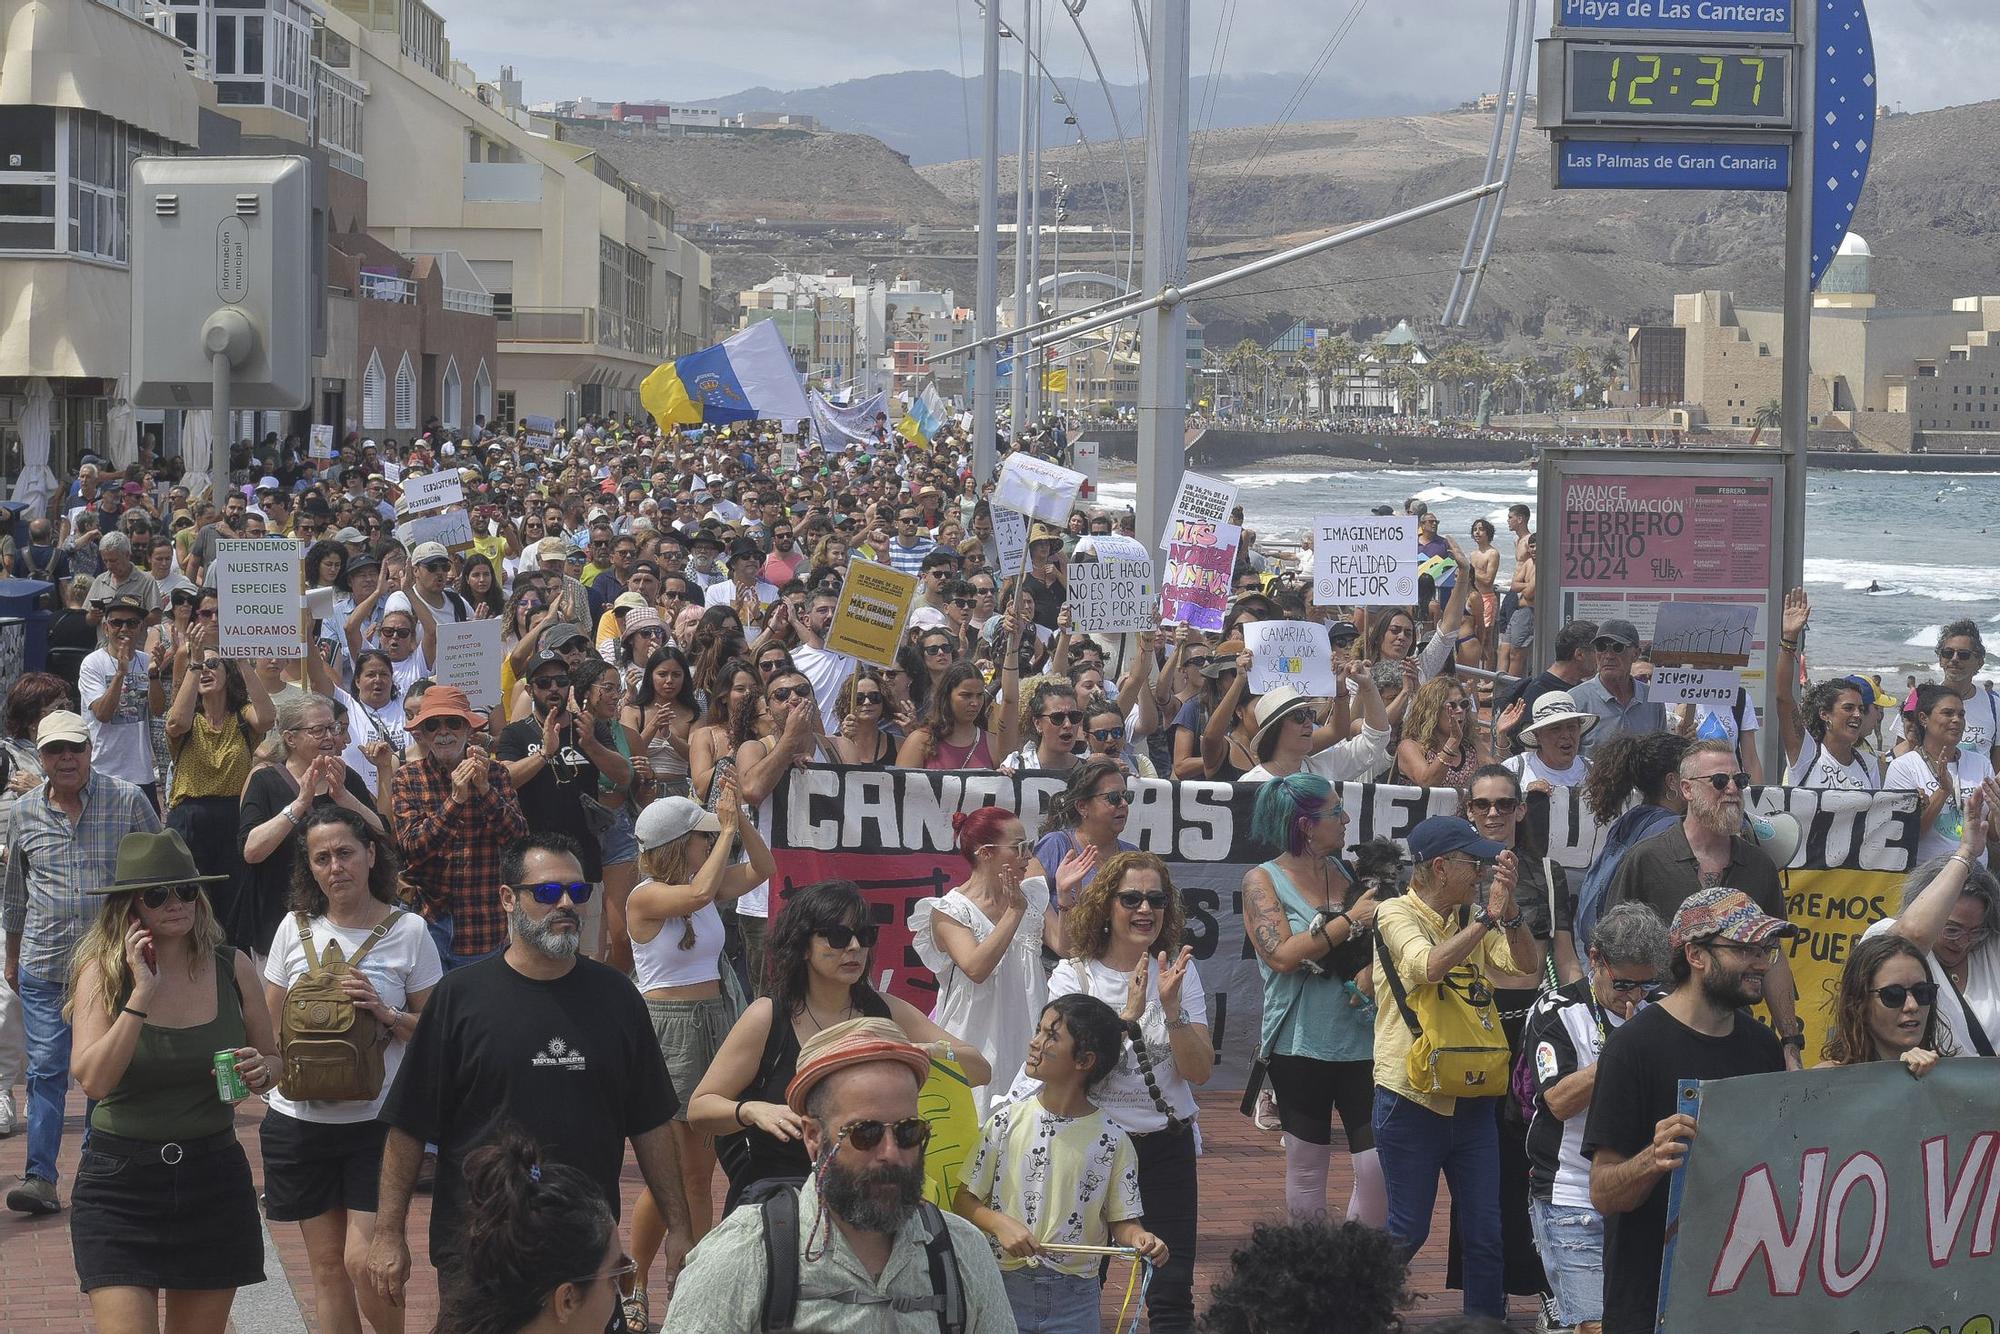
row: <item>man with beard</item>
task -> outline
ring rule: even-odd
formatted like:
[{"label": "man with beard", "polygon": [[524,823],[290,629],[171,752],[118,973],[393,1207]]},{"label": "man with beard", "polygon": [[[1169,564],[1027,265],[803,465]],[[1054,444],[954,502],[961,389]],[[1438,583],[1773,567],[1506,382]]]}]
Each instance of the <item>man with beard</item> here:
[{"label": "man with beard", "polygon": [[1789,1052],[1744,1009],[1764,996],[1766,982],[1784,939],[1798,929],[1760,910],[1751,897],[1732,887],[1702,889],[1679,906],[1668,932],[1674,990],[1661,1002],[1643,1009],[1611,1034],[1601,1053],[1581,1148],[1590,1163],[1590,1202],[1605,1217],[1603,1334],[1647,1334],[1653,1330],[1661,1275],[1669,1180],[1697,1132],[1695,1119],[1676,1110],[1679,1082],[1688,1079],[1708,1080],[1782,1071]]},{"label": "man with beard", "polygon": [[[764,1328],[810,1329],[819,1334],[930,1334],[944,1327],[980,1334],[1014,1330],[1015,1323],[990,1246],[976,1225],[924,1202],[925,1150],[931,1127],[920,1115],[918,1092],[929,1073],[931,1058],[888,1019],[858,1018],[830,1025],[803,1043],[786,1101],[799,1116],[815,1175],[794,1192],[784,1191],[761,1205],[740,1207],[704,1238],[675,1291],[662,1334],[748,1334]],[[765,1314],[788,1301],[791,1318],[766,1321]]]},{"label": "man with beard", "polygon": [[670,1279],[685,1261],[690,1218],[669,1123],[681,1104],[660,1054],[645,1004],[627,978],[580,954],[581,908],[591,895],[573,840],[544,832],[514,841],[503,854],[501,900],[509,931],[506,951],[449,974],[437,985],[381,1112],[388,1129],[368,1277],[384,1299],[400,1307],[412,1260],[407,1237],[408,1207],[426,1141],[439,1146],[428,1246],[434,1267],[449,1270],[463,1242],[464,1159],[505,1125],[519,1129],[538,1143],[546,1159],[575,1167],[597,1184],[615,1218],[621,1207],[620,1173],[627,1139],[667,1227],[665,1262]]},{"label": "man with beard", "polygon": [[[1727,886],[1746,894],[1763,912],[1780,921],[1786,920],[1785,898],[1776,867],[1758,844],[1744,835],[1744,795],[1749,785],[1747,775],[1737,770],[1734,746],[1722,741],[1701,741],[1691,746],[1679,766],[1679,783],[1686,806],[1682,821],[1635,845],[1623,861],[1605,894],[1604,907],[1629,900],[1649,904],[1664,922],[1670,920],[1688,898],[1702,889]],[[1770,985],[1760,992],[1782,1037],[1789,1068],[1799,1069],[1804,1045],[1802,1027],[1796,1017],[1797,991],[1786,956],[1781,952],[1770,965]]]}]

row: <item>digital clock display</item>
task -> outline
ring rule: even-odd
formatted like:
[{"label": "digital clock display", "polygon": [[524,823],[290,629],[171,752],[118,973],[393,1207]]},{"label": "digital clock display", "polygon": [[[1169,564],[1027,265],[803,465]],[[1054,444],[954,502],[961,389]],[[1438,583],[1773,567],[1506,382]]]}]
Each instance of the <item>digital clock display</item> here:
[{"label": "digital clock display", "polygon": [[1610,45],[1568,44],[1568,119],[1614,123],[1655,122],[1784,126],[1791,122],[1792,52],[1783,47],[1660,45]]}]

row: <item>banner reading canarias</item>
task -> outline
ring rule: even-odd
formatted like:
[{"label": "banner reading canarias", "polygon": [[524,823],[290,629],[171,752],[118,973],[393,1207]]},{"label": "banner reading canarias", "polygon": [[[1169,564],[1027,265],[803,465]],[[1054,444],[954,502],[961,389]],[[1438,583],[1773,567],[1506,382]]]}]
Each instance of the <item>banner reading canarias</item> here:
[{"label": "banner reading canarias", "polygon": [[[798,887],[829,878],[852,879],[870,901],[880,934],[873,958],[876,985],[929,1012],[938,986],[911,947],[907,920],[915,901],[944,893],[965,879],[966,865],[953,849],[952,814],[994,804],[1017,811],[1033,840],[1050,797],[1065,784],[1061,774],[980,771],[862,770],[812,766],[794,770],[760,812],[777,863],[772,912]],[[1217,1089],[1239,1085],[1249,1066],[1260,1023],[1262,981],[1243,928],[1240,890],[1244,873],[1272,855],[1248,836],[1258,785],[1137,779],[1124,839],[1165,858],[1182,899],[1218,1053]],[[1752,793],[1750,808],[1759,812],[1789,811],[1804,833],[1784,877],[1789,915],[1804,933],[1788,943],[1811,1058],[1825,1035],[1825,1016],[1847,954],[1869,924],[1895,911],[1916,843],[1915,799],[1910,793],[1864,794],[1761,788]],[[1560,789],[1531,797],[1521,843],[1522,856],[1549,856],[1579,885],[1602,834],[1576,789]],[[1424,817],[1458,811],[1457,791],[1382,784],[1342,784],[1350,847],[1382,837],[1401,840]]]}]

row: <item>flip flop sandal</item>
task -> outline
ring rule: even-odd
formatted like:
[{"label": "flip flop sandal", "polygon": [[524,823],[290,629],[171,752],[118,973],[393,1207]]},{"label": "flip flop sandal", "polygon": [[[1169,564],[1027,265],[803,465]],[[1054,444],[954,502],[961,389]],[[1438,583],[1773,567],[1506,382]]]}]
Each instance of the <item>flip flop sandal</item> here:
[{"label": "flip flop sandal", "polygon": [[620,1307],[625,1329],[630,1334],[650,1334],[651,1328],[648,1293],[643,1285],[636,1286],[631,1294],[621,1300]]}]

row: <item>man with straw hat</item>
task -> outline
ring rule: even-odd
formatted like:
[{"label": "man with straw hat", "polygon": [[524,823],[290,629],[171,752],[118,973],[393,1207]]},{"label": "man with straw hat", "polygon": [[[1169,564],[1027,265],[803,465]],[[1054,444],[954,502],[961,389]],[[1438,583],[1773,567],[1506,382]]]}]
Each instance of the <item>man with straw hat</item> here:
[{"label": "man with straw hat", "polygon": [[[925,1154],[931,1128],[919,1113],[918,1093],[930,1071],[930,1057],[889,1020],[863,1017],[833,1024],[804,1041],[787,1095],[789,1106],[804,1117],[804,1141],[815,1167],[813,1179],[756,1207],[740,1207],[704,1238],[681,1277],[663,1331],[690,1334],[746,1334],[766,1327],[766,1310],[788,1301],[792,1319],[779,1325],[826,1333],[929,1334],[942,1328],[989,1334],[1016,1328],[997,1264],[983,1235],[971,1222],[924,1202]],[[766,1255],[781,1256],[775,1274]]]}]

